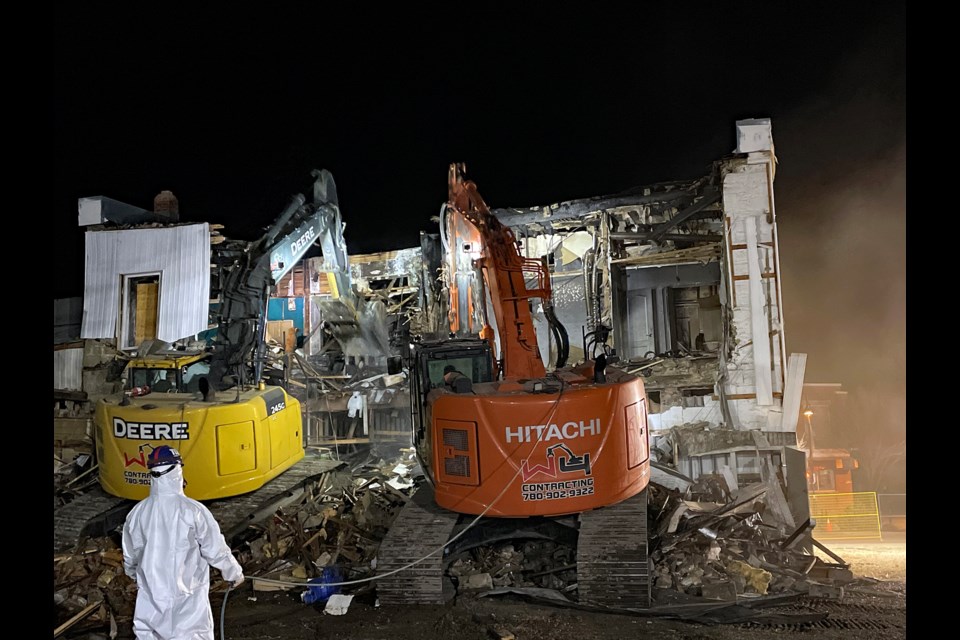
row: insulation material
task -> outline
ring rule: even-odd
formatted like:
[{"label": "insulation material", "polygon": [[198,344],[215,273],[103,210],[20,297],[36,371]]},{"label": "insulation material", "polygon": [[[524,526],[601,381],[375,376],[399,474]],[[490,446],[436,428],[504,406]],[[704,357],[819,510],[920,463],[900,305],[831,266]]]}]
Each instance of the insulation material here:
[{"label": "insulation material", "polygon": [[727,402],[736,427],[743,430],[756,429],[767,431],[781,431],[782,409],[776,406],[770,407],[759,407],[754,399],[738,399]]},{"label": "insulation material", "polygon": [[164,228],[152,228],[110,231],[92,231],[85,234],[86,249],[83,322],[81,332],[82,338],[109,339],[118,337],[117,320],[120,314],[121,284],[124,275],[160,273],[159,308],[157,322],[157,339],[169,342],[201,333],[208,328],[211,253],[209,224],[204,223]]},{"label": "insulation material", "polygon": [[521,239],[521,254],[526,257],[535,258],[553,254],[559,248],[561,252],[560,259],[563,266],[582,258],[585,252],[593,246],[593,236],[587,231],[578,231],[573,233],[557,234],[543,234],[531,237],[525,237]]}]

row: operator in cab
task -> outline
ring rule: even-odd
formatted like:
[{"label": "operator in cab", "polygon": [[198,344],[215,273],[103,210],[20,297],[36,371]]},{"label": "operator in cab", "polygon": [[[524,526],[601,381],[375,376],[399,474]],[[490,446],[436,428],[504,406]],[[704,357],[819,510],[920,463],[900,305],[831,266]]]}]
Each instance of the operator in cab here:
[{"label": "operator in cab", "polygon": [[444,385],[454,393],[472,393],[472,379],[458,371],[454,365],[448,365],[444,368],[443,375]]}]

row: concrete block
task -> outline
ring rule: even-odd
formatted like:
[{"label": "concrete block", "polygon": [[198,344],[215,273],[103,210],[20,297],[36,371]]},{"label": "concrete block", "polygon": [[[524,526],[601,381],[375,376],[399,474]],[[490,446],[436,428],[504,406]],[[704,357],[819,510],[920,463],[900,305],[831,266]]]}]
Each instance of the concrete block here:
[{"label": "concrete block", "polygon": [[844,594],[844,590],[842,586],[827,585],[811,582],[809,585],[809,596],[817,598],[821,598],[838,600],[842,600]]},{"label": "concrete block", "polygon": [[466,590],[493,589],[493,583],[492,578],[489,573],[482,573],[463,577],[460,580],[460,588]]},{"label": "concrete block", "polygon": [[737,601],[737,592],[736,585],[730,581],[715,583],[704,583],[702,586],[702,597],[715,600],[732,601]]},{"label": "concrete block", "polygon": [[829,568],[827,574],[827,578],[832,581],[840,583],[848,583],[854,581],[854,574],[850,569],[834,568]]},{"label": "concrete block", "polygon": [[113,361],[117,352],[111,344],[96,340],[88,339],[84,341],[83,354],[83,367],[87,368],[99,366]]},{"label": "concrete block", "polygon": [[92,420],[88,418],[54,418],[54,439],[65,443],[82,442],[92,442],[93,436],[93,431]]}]

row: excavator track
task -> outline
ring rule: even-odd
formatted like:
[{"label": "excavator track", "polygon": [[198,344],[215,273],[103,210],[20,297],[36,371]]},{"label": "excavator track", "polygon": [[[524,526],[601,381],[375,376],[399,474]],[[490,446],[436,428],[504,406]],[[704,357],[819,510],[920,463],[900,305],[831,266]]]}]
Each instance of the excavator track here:
[{"label": "excavator track", "polygon": [[603,606],[623,608],[646,608],[650,606],[651,591],[650,570],[648,560],[647,490],[619,503],[580,514],[580,529],[577,547],[577,573],[579,600]]},{"label": "excavator track", "polygon": [[341,461],[306,457],[292,467],[257,490],[246,494],[225,499],[210,501],[205,503],[219,523],[225,538],[229,541],[248,526],[273,513],[285,503],[297,498],[310,484],[319,482],[326,473],[344,465]]},{"label": "excavator track", "polygon": [[134,501],[110,495],[97,485],[68,503],[54,510],[54,552],[74,548],[83,537],[102,536],[122,524]]},{"label": "excavator track", "polygon": [[403,571],[377,579],[377,594],[381,604],[443,604],[453,596],[452,584],[444,578],[443,551],[436,551],[446,544],[459,518],[458,514],[435,505],[433,488],[428,485],[422,485],[404,506],[381,543],[377,558],[377,574],[383,574],[403,567],[435,551],[435,553],[421,562]]},{"label": "excavator track", "polygon": [[[257,490],[240,496],[207,502],[206,506],[210,509],[228,541],[247,527],[272,513],[286,502],[296,498],[312,483],[319,483],[325,474],[344,465],[340,461],[306,457]],[[55,510],[54,517],[54,552],[75,547],[80,540],[85,537],[106,535],[121,525],[136,501],[112,496],[99,487],[95,487],[71,502]]]}]

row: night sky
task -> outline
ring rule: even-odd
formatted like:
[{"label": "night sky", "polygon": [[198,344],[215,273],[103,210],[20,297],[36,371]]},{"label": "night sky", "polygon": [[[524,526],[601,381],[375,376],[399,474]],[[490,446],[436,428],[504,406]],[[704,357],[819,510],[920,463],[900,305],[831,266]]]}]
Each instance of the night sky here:
[{"label": "night sky", "polygon": [[238,5],[133,13],[74,3],[56,8],[54,117],[58,235],[66,279],[54,284],[54,298],[82,294],[83,233],[77,226],[77,197],[103,195],[148,209],[159,190],[170,189],[179,199],[181,220],[222,222],[227,236],[254,239],[296,192],[310,195],[312,168],[328,168],[335,176],[351,254],[414,246],[445,198],[447,164],[462,160],[490,206],[530,206],[621,191],[632,186],[700,176],[735,146],[735,120],[770,116],[779,164],[775,184],[788,350],[810,353],[806,380],[884,390],[905,363],[905,4],[795,2],[790,9],[763,3],[713,3],[674,10],[634,2],[630,11],[558,11],[552,2],[529,14],[512,9],[467,12],[450,5],[387,14],[372,7],[349,15],[319,2],[262,14]]}]

